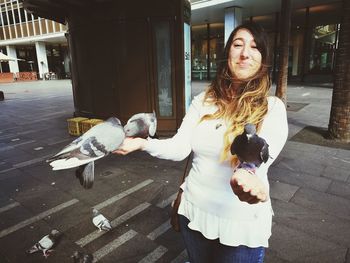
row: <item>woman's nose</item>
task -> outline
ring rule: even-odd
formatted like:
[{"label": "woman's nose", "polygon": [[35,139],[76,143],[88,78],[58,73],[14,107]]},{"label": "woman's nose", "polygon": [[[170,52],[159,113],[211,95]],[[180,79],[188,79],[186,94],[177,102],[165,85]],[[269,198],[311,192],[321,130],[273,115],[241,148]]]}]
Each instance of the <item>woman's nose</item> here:
[{"label": "woman's nose", "polygon": [[249,56],[249,47],[245,45],[243,45],[243,47],[241,51],[241,54],[240,54],[242,58],[248,58]]}]

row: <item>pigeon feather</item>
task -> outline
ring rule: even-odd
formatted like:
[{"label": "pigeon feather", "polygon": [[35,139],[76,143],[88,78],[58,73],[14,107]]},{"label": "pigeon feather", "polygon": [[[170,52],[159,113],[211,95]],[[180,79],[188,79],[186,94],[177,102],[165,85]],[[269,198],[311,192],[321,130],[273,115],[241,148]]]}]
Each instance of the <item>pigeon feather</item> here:
[{"label": "pigeon feather", "polygon": [[45,236],[41,239],[29,249],[26,252],[29,254],[36,253],[34,252],[42,251],[43,253],[43,255],[46,259],[49,255],[50,249],[56,245],[56,243],[61,236],[61,234],[60,232],[56,230],[52,230],[50,234]]},{"label": "pigeon feather", "polygon": [[109,220],[96,209],[93,209],[93,217],[92,221],[95,226],[101,231],[104,230],[104,231],[108,231],[112,229],[112,227]]},{"label": "pigeon feather", "polygon": [[269,158],[269,146],[265,140],[257,135],[255,125],[249,123],[245,125],[243,133],[237,136],[234,140],[231,146],[231,153],[232,155],[236,154],[240,162],[240,166],[245,166],[253,168],[259,167],[263,162],[265,163]]},{"label": "pigeon feather", "polygon": [[50,162],[53,170],[59,170],[79,167],[76,172],[76,176],[80,181],[84,188],[91,188],[94,180],[94,161],[95,161],[104,157],[118,148],[122,143],[125,137],[125,133],[123,128],[119,119],[112,117],[107,120],[93,127],[81,136],[72,142],[51,158],[46,162]]},{"label": "pigeon feather", "polygon": [[139,113],[134,115],[128,120],[126,125],[124,126],[124,130],[127,137],[137,137],[146,138],[150,136],[151,137],[155,136],[157,127],[157,120],[155,112],[153,110],[153,113]]}]

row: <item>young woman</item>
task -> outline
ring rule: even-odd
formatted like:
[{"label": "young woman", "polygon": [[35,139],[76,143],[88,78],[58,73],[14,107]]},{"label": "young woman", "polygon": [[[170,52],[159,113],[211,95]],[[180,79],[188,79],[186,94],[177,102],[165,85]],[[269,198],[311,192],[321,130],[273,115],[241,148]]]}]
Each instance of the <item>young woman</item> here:
[{"label": "young woman", "polygon": [[[160,140],[156,139],[126,138],[120,149],[115,152],[123,155],[136,150],[143,150],[155,157],[177,161],[185,159],[193,150],[194,156],[191,170],[184,183],[181,187],[184,191],[179,209],[181,230],[191,263],[219,262],[224,263],[254,263],[263,262],[264,250],[268,245],[268,240],[271,234],[272,210],[269,195],[269,186],[267,174],[268,168],[277,157],[286,142],[288,130],[285,106],[279,98],[268,96],[270,85],[267,61],[268,50],[266,36],[262,28],[252,22],[237,27],[231,34],[224,49],[224,59],[221,63],[216,78],[206,91],[195,97],[178,131],[172,138]],[[265,139],[269,145],[270,159],[257,168],[254,175],[242,169],[233,172],[239,163],[236,156],[230,155],[230,146],[234,138],[243,131],[244,125],[251,122],[256,125],[259,136]],[[242,189],[233,193],[230,183],[232,176]]]}]

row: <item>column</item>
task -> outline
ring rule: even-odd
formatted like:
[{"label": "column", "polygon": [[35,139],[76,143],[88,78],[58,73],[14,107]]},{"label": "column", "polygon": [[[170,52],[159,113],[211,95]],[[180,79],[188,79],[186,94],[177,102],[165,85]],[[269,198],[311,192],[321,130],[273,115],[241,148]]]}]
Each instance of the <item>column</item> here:
[{"label": "column", "polygon": [[242,24],[242,8],[240,7],[227,7],[229,8],[225,8],[225,23],[224,28],[225,26],[225,35],[224,33],[225,41],[225,45],[231,33],[235,28],[241,24]]},{"label": "column", "polygon": [[39,77],[42,79],[44,79],[44,74],[47,73],[48,73],[48,64],[46,52],[46,48],[45,43],[40,42],[36,42],[35,45],[37,57],[37,62],[39,70]]},{"label": "column", "polygon": [[[10,72],[15,73],[19,72],[18,61],[16,60],[14,61],[9,61],[9,64]],[[6,46],[7,54],[9,56],[15,58],[17,58],[17,55],[16,50],[14,46]]]}]

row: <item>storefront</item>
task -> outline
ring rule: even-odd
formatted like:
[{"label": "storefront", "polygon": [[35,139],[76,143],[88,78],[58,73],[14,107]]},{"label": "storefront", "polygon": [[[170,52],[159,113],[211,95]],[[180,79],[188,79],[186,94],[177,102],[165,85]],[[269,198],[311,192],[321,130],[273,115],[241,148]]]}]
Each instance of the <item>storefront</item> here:
[{"label": "storefront", "polygon": [[[331,81],[334,65],[335,52],[338,44],[338,36],[341,13],[341,2],[334,3],[303,8],[293,10],[292,15],[290,38],[289,60],[288,73],[290,79],[312,81],[322,80],[323,81]],[[192,26],[192,80],[212,80],[215,76],[218,61],[221,57],[224,46],[224,22],[220,23],[210,23]],[[279,12],[266,15],[246,17],[243,17],[243,21],[253,20],[263,26],[268,34],[270,50],[269,59],[272,79],[275,79],[277,72],[277,58],[280,18]]]}]

